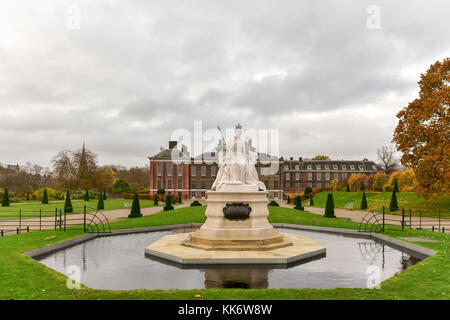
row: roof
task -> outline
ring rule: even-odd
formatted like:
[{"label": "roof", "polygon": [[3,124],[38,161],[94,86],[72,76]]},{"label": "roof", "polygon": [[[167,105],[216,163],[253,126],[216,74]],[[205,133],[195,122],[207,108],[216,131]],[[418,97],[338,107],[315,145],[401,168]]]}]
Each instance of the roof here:
[{"label": "roof", "polygon": [[[381,170],[374,161],[363,161],[341,160],[284,160],[285,170],[298,170],[302,171],[313,170],[329,170],[352,171],[368,171],[377,172]],[[354,169],[351,169],[351,166],[354,166]],[[288,169],[285,167],[288,166]]]}]

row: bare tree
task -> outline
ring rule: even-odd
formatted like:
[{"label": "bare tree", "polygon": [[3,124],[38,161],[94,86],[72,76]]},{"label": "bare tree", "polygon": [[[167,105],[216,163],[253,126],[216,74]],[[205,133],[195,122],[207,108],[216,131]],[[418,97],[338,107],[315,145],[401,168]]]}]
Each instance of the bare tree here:
[{"label": "bare tree", "polygon": [[396,151],[394,147],[391,145],[389,146],[383,146],[377,149],[377,156],[380,163],[379,165],[383,171],[387,174],[389,174],[398,169],[399,169],[399,160],[395,155]]}]

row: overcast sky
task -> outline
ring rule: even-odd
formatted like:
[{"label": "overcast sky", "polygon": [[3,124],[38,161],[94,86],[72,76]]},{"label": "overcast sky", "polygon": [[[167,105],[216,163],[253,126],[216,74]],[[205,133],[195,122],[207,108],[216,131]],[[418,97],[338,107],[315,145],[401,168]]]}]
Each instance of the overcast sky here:
[{"label": "overcast sky", "polygon": [[[157,153],[161,145],[166,146],[172,132],[180,127],[193,131],[194,121],[203,121],[203,128],[232,127],[239,121],[247,128],[280,130],[280,155],[310,157],[323,153],[334,159],[376,159],[376,148],[390,143],[397,120],[395,114],[417,96],[419,76],[433,63],[450,55],[449,1],[357,1],[195,0],[153,0],[38,1],[1,0],[0,7],[0,163],[32,162],[47,166],[59,150],[80,148],[84,139],[88,148],[99,154],[99,164],[145,165],[148,156]],[[380,20],[376,20],[378,7]]]}]

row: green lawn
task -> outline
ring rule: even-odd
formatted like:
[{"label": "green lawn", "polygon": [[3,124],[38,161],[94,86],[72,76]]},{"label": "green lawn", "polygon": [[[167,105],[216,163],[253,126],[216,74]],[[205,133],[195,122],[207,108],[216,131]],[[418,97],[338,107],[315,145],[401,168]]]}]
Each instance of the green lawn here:
[{"label": "green lawn", "polygon": [[[16,205],[12,204],[8,207],[0,207],[0,218],[11,218],[12,215],[19,215],[19,211],[22,210],[22,215],[33,216],[39,216],[39,210],[42,210],[42,216],[50,216],[54,215],[56,209],[64,209],[64,201],[53,201],[48,204],[44,205],[40,203],[34,203],[20,204]],[[82,213],[86,204],[88,211],[96,211],[98,200],[96,199],[88,202],[81,200],[72,200],[72,205],[74,208],[74,213]],[[104,200],[105,210],[123,209],[126,202],[131,207],[132,200],[116,199],[112,198],[105,201]],[[153,200],[140,200],[141,208],[152,207],[154,203]]]},{"label": "green lawn", "polygon": [[[401,192],[396,194],[397,197],[399,208],[412,209],[414,214],[418,215],[418,210],[422,210],[422,216],[437,216],[438,210],[441,210],[441,217],[445,217],[450,218],[450,195],[443,196],[438,199],[425,200],[424,198],[419,197],[414,193],[405,193]],[[334,202],[336,208],[345,208],[349,204],[353,204],[353,210],[360,210],[362,196],[362,192],[333,192]],[[382,206],[389,207],[392,193],[388,192],[366,192],[368,207],[365,211],[382,208]],[[324,208],[326,203],[328,192],[322,192],[315,195],[314,200],[314,206]],[[309,200],[306,200],[305,204],[309,205]],[[393,213],[401,214],[401,210]]]},{"label": "green lawn", "polygon": [[[438,243],[422,243],[422,245],[437,251],[438,254],[383,282],[380,290],[372,289],[250,289],[168,290],[131,290],[127,291],[95,290],[82,286],[81,290],[70,290],[66,288],[66,277],[59,273],[23,255],[25,252],[82,235],[80,231],[43,231],[27,233],[0,238],[0,292],[0,299],[161,299],[196,299],[193,295],[200,294],[205,299],[445,299],[449,299],[450,291],[450,269],[449,256],[450,240],[448,234],[409,230],[403,233],[392,231],[385,233],[391,236],[424,236],[438,240]],[[168,212],[112,223],[111,228],[118,229],[205,221],[205,207],[187,207]],[[350,228],[358,228],[358,223],[337,219],[330,219],[309,213],[281,207],[270,207],[269,221]],[[50,236],[56,237],[45,241]]]}]

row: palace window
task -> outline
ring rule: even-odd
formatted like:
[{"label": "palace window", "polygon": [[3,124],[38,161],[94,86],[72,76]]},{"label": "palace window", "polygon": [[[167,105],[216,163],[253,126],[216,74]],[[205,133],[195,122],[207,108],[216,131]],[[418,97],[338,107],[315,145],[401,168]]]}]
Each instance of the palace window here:
[{"label": "palace window", "polygon": [[359,169],[360,171],[364,171],[364,166],[363,165],[359,165]]},{"label": "palace window", "polygon": [[338,170],[338,166],[337,165],[333,165],[333,169],[336,170]]},{"label": "palace window", "polygon": [[182,180],[178,180],[178,189],[182,189]]},{"label": "palace window", "polygon": [[193,181],[191,183],[191,189],[196,189],[196,183],[197,182]]},{"label": "palace window", "polygon": [[347,170],[346,167],[346,165],[342,165],[342,170]]},{"label": "palace window", "polygon": [[326,173],[325,178],[325,180],[328,180],[326,181],[330,180],[330,174],[328,173]]},{"label": "palace window", "polygon": [[201,189],[206,189],[206,182],[205,181],[201,181]]},{"label": "palace window", "polygon": [[316,169],[319,170],[321,169],[321,166],[320,165],[316,165]]},{"label": "palace window", "polygon": [[178,171],[178,176],[181,177],[182,175],[182,170],[183,172],[182,167],[182,165],[178,165],[177,169]]},{"label": "palace window", "polygon": [[295,165],[295,170],[299,170],[299,165]]},{"label": "palace window", "polygon": [[321,183],[317,183],[317,188],[321,188]]},{"label": "palace window", "polygon": [[300,179],[300,173],[296,173],[295,175],[295,179],[298,180]]},{"label": "palace window", "polygon": [[172,180],[169,180],[167,181],[168,185],[168,189],[172,189]]},{"label": "palace window", "polygon": [[206,176],[206,166],[201,166],[201,176],[204,177]]},{"label": "palace window", "polygon": [[289,179],[290,181],[290,173],[287,173],[285,174],[287,182]]},{"label": "palace window", "polygon": [[170,178],[172,175],[172,165],[168,164],[167,167],[167,174]]},{"label": "palace window", "polygon": [[161,164],[158,164],[157,167],[157,176],[161,176]]},{"label": "palace window", "polygon": [[274,189],[277,190],[278,190],[278,181],[274,181]]},{"label": "palace window", "polygon": [[354,165],[350,165],[350,169],[353,170],[355,170],[355,166]]},{"label": "palace window", "polygon": [[312,170],[312,165],[307,165],[307,170]]},{"label": "palace window", "polygon": [[196,171],[196,167],[194,166],[192,166],[191,169],[191,176],[196,176],[197,175]]},{"label": "palace window", "polygon": [[338,173],[334,173],[334,180],[339,180],[339,174]]},{"label": "palace window", "polygon": [[317,173],[317,180],[321,180],[321,173]]},{"label": "palace window", "polygon": [[325,165],[325,169],[328,170],[330,169],[329,165]]},{"label": "palace window", "polygon": [[285,164],[284,168],[285,170],[289,170],[289,165],[287,164]]},{"label": "palace window", "polygon": [[286,181],[285,184],[287,188],[290,188],[290,182],[288,181]]},{"label": "palace window", "polygon": [[211,168],[211,176],[214,177],[216,176],[216,168],[217,167],[213,166]]},{"label": "palace window", "polygon": [[312,180],[312,173],[308,173],[308,180]]},{"label": "palace window", "polygon": [[158,180],[157,185],[158,185],[158,189],[161,189],[161,182],[162,181]]}]

